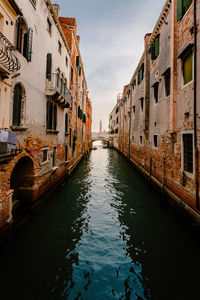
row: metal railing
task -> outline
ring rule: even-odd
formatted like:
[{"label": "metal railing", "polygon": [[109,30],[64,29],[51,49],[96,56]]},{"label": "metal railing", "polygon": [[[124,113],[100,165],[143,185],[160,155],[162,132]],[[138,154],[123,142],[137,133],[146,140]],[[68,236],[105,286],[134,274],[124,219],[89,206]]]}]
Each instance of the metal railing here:
[{"label": "metal railing", "polygon": [[66,84],[62,78],[61,78],[59,73],[52,73],[48,75],[47,86],[47,91],[49,91],[51,93],[56,92],[63,98],[71,105],[72,99],[71,91],[68,89]]},{"label": "metal railing", "polygon": [[5,36],[0,31],[0,62],[8,71],[12,72],[16,72],[19,70],[21,66],[19,61],[15,55],[14,51],[15,49],[15,48]]}]

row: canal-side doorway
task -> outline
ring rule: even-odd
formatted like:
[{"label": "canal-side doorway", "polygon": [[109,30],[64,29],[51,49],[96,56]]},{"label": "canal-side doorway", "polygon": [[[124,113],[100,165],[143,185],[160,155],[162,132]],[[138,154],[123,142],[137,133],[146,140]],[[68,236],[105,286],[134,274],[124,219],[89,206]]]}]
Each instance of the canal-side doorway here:
[{"label": "canal-side doorway", "polygon": [[19,221],[19,219],[21,219],[23,215],[27,213],[29,209],[33,194],[33,188],[34,182],[33,178],[34,172],[34,168],[33,161],[27,156],[20,159],[15,166],[11,175],[10,182],[10,188],[14,190],[12,198],[12,217],[14,222]]}]

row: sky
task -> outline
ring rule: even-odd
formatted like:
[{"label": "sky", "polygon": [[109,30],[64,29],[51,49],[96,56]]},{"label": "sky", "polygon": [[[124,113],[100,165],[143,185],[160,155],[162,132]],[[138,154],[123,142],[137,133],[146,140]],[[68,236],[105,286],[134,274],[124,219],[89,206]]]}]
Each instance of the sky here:
[{"label": "sky", "polygon": [[142,55],[144,48],[144,37],[146,33],[152,32],[166,0],[140,0],[75,0],[71,1],[65,0],[56,0],[51,2],[60,4],[60,16],[65,17],[72,17],[76,18],[77,24],[77,34],[80,35],[80,49],[84,67],[90,97],[92,101],[93,112],[92,129],[93,132],[98,132],[100,120],[102,120],[103,128],[108,132],[108,125],[109,115],[117,101],[117,95],[123,91],[123,86],[129,83]]}]

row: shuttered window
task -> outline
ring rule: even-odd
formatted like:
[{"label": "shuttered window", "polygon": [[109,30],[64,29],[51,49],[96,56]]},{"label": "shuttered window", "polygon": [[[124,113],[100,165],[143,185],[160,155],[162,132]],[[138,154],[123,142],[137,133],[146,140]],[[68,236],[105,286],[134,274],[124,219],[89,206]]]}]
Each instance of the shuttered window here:
[{"label": "shuttered window", "polygon": [[154,41],[153,43],[152,41],[151,48],[151,57],[152,61],[156,59],[159,55],[160,51],[160,36],[157,36]]},{"label": "shuttered window", "polygon": [[177,19],[179,22],[180,18],[181,20],[182,18],[192,3],[192,0],[177,0]]},{"label": "shuttered window", "polygon": [[183,77],[184,85],[188,83],[192,80],[193,74],[193,53],[192,51],[182,59],[183,75]]},{"label": "shuttered window", "polygon": [[50,53],[47,54],[46,67],[46,78],[49,80],[51,80],[51,76],[52,62],[52,54]]},{"label": "shuttered window", "polygon": [[143,81],[144,75],[144,64],[143,64],[138,73],[138,85]]},{"label": "shuttered window", "polygon": [[191,173],[193,173],[193,135],[191,134],[183,134],[183,167],[184,171]]},{"label": "shuttered window", "polygon": [[22,94],[22,88],[20,84],[17,84],[15,87],[14,91],[13,108],[13,114],[12,125],[15,126],[20,126],[21,122],[21,110]]},{"label": "shuttered window", "polygon": [[51,101],[47,101],[46,110],[46,125],[48,130],[56,130],[57,128],[57,107],[55,103],[54,105]]},{"label": "shuttered window", "polygon": [[31,61],[32,53],[32,45],[33,35],[33,31],[30,27],[28,31],[28,32],[24,34],[24,43],[23,56],[29,61]]},{"label": "shuttered window", "polygon": [[65,133],[68,133],[68,113],[66,113],[65,116]]},{"label": "shuttered window", "polygon": [[79,68],[79,63],[80,61],[79,56],[76,56],[76,67]]}]

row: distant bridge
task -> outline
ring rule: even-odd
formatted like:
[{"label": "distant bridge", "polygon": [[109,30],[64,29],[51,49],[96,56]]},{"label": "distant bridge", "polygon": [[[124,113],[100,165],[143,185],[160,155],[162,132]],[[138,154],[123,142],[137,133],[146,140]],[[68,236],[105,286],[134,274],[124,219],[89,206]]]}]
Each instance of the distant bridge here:
[{"label": "distant bridge", "polygon": [[101,141],[105,143],[105,144],[109,144],[109,138],[108,138],[101,136],[97,136],[99,137],[94,137],[92,138],[92,142],[99,141]]}]

